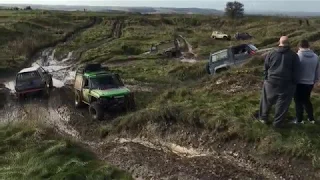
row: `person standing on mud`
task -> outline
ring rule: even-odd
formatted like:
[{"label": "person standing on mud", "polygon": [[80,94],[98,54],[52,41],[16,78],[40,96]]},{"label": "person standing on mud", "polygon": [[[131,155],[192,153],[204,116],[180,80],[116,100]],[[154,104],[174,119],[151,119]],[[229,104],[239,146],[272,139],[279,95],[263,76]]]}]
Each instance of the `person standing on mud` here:
[{"label": "person standing on mud", "polygon": [[271,109],[274,104],[275,106],[275,113],[273,125],[275,127],[280,127],[283,125],[283,121],[287,113],[289,107],[294,95],[298,74],[299,62],[299,56],[295,52],[291,50],[287,36],[282,36],[279,41],[279,47],[268,54],[265,59],[264,66],[264,74],[265,76],[260,104],[259,121],[265,124],[268,124],[268,117]]},{"label": "person standing on mud", "polygon": [[297,83],[296,91],[294,97],[296,114],[296,118],[294,122],[296,124],[302,124],[304,123],[303,118],[303,113],[304,109],[306,110],[308,117],[309,122],[314,123],[315,123],[315,121],[313,113],[313,106],[310,100],[310,96],[315,83],[319,80],[320,73],[319,68],[319,59],[318,55],[313,52],[310,48],[309,42],[306,40],[302,40],[300,43],[299,48],[298,55],[300,59],[299,76],[297,80],[298,85]]}]

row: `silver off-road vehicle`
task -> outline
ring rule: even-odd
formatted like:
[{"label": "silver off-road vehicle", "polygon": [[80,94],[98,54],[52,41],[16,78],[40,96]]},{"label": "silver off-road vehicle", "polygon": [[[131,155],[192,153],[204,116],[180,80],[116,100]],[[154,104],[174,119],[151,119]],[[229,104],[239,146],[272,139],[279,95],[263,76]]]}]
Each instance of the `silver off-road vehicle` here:
[{"label": "silver off-road vehicle", "polygon": [[210,74],[214,74],[227,70],[233,66],[239,65],[242,64],[251,57],[258,52],[258,48],[257,48],[252,44],[240,44],[242,45],[233,46],[227,49],[221,50],[217,52],[213,53],[210,54],[209,61],[206,66],[207,73]]}]

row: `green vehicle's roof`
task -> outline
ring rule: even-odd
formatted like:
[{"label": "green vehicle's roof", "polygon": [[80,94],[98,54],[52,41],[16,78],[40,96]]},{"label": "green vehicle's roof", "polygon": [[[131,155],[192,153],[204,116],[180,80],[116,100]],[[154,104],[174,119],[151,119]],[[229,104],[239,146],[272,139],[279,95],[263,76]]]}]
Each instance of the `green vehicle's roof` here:
[{"label": "green vehicle's roof", "polygon": [[88,78],[91,78],[101,76],[107,76],[114,75],[112,73],[104,71],[97,71],[95,72],[88,72],[84,73],[84,76]]}]

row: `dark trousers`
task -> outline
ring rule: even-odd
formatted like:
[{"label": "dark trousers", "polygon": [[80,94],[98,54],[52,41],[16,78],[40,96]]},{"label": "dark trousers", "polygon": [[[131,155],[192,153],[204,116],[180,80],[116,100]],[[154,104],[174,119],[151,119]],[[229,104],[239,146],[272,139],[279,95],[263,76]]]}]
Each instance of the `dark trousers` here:
[{"label": "dark trousers", "polygon": [[267,122],[270,111],[273,105],[275,105],[275,113],[273,125],[275,126],[280,125],[283,121],[288,111],[288,109],[293,98],[296,86],[293,84],[287,82],[279,83],[273,83],[266,81],[264,81],[264,82],[261,99],[260,104],[260,111],[259,115],[261,119]]},{"label": "dark trousers", "polygon": [[300,122],[303,120],[303,116],[304,110],[306,110],[308,117],[310,121],[314,121],[313,108],[313,106],[310,100],[311,90],[312,92],[313,86],[314,85],[302,84],[298,84],[296,88],[296,91],[294,97],[296,113],[296,117],[298,122]]}]

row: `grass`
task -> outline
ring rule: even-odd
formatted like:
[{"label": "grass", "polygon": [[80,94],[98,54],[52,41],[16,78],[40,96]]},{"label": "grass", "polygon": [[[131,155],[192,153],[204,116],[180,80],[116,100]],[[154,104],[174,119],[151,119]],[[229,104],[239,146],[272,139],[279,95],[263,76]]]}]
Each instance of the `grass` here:
[{"label": "grass", "polygon": [[66,34],[71,32],[89,22],[89,18],[86,16],[69,13],[61,13],[49,11],[19,11],[0,10],[0,31],[1,35],[0,42],[0,67],[1,71],[13,70],[21,67],[33,54],[37,50],[62,39]]},{"label": "grass", "polygon": [[[124,64],[111,68],[120,74],[127,84],[141,86],[152,89],[152,92],[137,92],[136,96],[138,105],[138,111],[116,118],[111,124],[101,128],[102,134],[117,133],[123,131],[142,131],[147,124],[153,123],[163,125],[164,129],[171,125],[197,127],[203,131],[213,133],[216,139],[225,142],[233,138],[249,144],[254,143],[257,147],[256,154],[284,154],[294,157],[308,157],[315,167],[320,167],[320,154],[319,125],[308,125],[301,127],[291,127],[279,130],[257,123],[253,117],[258,109],[263,75],[262,69],[263,58],[253,58],[242,67],[236,68],[213,77],[205,73],[205,61],[193,64],[181,63],[172,59],[166,59],[153,55],[146,55],[141,53],[148,51],[151,45],[171,39],[174,33],[182,34],[191,45],[199,60],[207,59],[209,53],[234,45],[246,42],[252,42],[259,48],[276,46],[280,35],[289,35],[293,50],[302,38],[308,39],[316,53],[320,52],[319,18],[309,19],[311,26],[300,26],[297,19],[285,17],[266,17],[254,16],[235,21],[220,17],[192,15],[114,15],[103,13],[91,13],[86,16],[98,16],[102,18],[102,23],[86,30],[78,36],[64,44],[59,44],[56,52],[62,56],[68,52],[83,50],[82,55],[77,61],[81,62],[122,63]],[[33,26],[49,27],[51,34],[64,26],[63,33],[75,25],[65,26],[63,24],[78,18],[79,23],[84,21],[84,13],[70,13],[65,20],[59,13],[50,14],[50,19],[39,18],[36,11],[34,14],[26,14],[22,21],[32,22]],[[3,26],[2,32],[11,36],[2,37],[7,42],[13,42],[12,33],[24,37],[28,29],[33,30],[28,24],[26,31],[18,31],[20,26],[25,27],[25,23],[18,23],[18,26],[12,26],[16,23],[21,21],[19,13],[14,15],[9,13],[0,19],[11,26]],[[254,36],[254,39],[246,41],[218,41],[209,38],[213,30],[219,30],[232,35],[237,32],[247,32]],[[313,96],[316,117],[320,116],[320,108],[319,88],[317,87]],[[113,22],[122,22],[121,34],[119,38],[113,37],[112,30]],[[51,17],[56,19],[63,18],[59,22],[62,27],[50,25]],[[289,118],[294,116],[293,103],[289,112]],[[48,40],[60,35],[49,35]],[[45,30],[39,30],[40,35]],[[49,34],[43,33],[44,38]],[[112,37],[111,41],[107,40]]]},{"label": "grass", "polygon": [[[320,167],[320,154],[319,125],[308,125],[301,127],[295,127],[290,125],[286,128],[279,130],[261,124],[255,120],[254,115],[259,109],[260,92],[263,78],[262,65],[264,59],[258,58],[253,58],[242,67],[236,68],[213,77],[205,74],[204,69],[204,63],[190,64],[183,64],[169,61],[167,64],[155,66],[156,61],[139,61],[130,66],[125,66],[117,68],[119,72],[125,79],[129,78],[139,82],[157,83],[154,93],[138,92],[136,96],[139,108],[138,111],[119,117],[113,121],[111,126],[102,127],[102,135],[118,133],[123,131],[132,132],[140,132],[149,124],[156,124],[164,128],[163,131],[169,131],[168,127],[176,126],[195,127],[202,129],[202,131],[213,133],[215,140],[226,142],[230,139],[237,139],[247,143],[254,143],[257,147],[256,153],[260,155],[282,154],[294,157],[309,158],[315,167]],[[315,109],[315,116],[320,117],[320,99],[317,92],[312,96]],[[294,105],[295,104],[291,103],[287,121],[294,116]],[[171,88],[165,85],[171,83]]]},{"label": "grass", "polygon": [[90,179],[95,180],[112,179],[127,180],[132,179],[129,175],[97,159],[97,157],[91,152],[78,145],[71,141],[58,136],[56,134],[53,130],[38,126],[30,125],[30,123],[22,122],[9,125],[1,125],[0,130],[0,179],[10,179],[14,180],[29,179],[67,179]]},{"label": "grass", "polygon": [[[172,40],[175,33],[179,34],[185,37],[192,46],[194,52],[199,60],[207,59],[209,53],[234,45],[246,42],[252,42],[259,48],[275,46],[280,35],[287,35],[291,38],[292,44],[295,48],[300,38],[305,38],[313,42],[313,46],[317,53],[320,48],[318,45],[318,30],[317,19],[310,19],[311,26],[299,26],[298,20],[293,18],[265,17],[247,17],[241,20],[233,21],[225,18],[209,16],[195,15],[173,15],[169,16],[165,15],[132,15],[112,16],[104,14],[102,23],[95,27],[86,31],[80,36],[75,38],[75,40],[63,45],[58,45],[58,52],[65,53],[89,46],[93,43],[110,36],[113,24],[117,21],[122,24],[121,33],[121,37],[109,42],[102,42],[84,51],[80,61],[85,62],[95,61],[104,62],[117,58],[126,57],[132,57],[139,56],[150,49],[151,45],[170,40]],[[247,32],[253,35],[255,39],[244,41],[217,41],[209,38],[213,30],[219,30],[232,35],[237,32]]]}]

